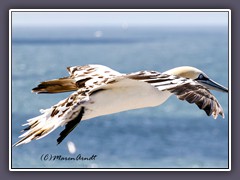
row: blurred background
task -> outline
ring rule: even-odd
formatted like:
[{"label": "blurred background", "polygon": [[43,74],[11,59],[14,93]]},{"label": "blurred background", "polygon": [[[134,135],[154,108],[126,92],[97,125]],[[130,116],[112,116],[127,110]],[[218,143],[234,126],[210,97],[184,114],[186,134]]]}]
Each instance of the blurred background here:
[{"label": "blurred background", "polygon": [[[174,67],[186,65],[196,67],[204,71],[208,76],[228,88],[228,12],[12,12],[12,128],[12,144],[16,142],[26,120],[40,115],[39,110],[48,108],[66,97],[71,93],[53,94],[42,94],[38,95],[31,93],[31,89],[38,85],[41,81],[67,76],[66,67],[70,66],[92,64],[101,64],[123,73],[129,73],[142,70],[152,70],[163,72]],[[179,100],[174,95],[160,107],[147,108],[119,113],[95,118],[88,121],[82,121],[67,137],[60,145],[56,146],[56,140],[63,128],[59,128],[44,138],[12,149],[12,168],[228,168],[228,94],[212,92],[216,97],[224,109],[225,119],[219,117],[215,120],[207,115],[196,106]],[[60,155],[73,158],[79,154],[86,157],[97,155],[96,161],[41,161],[42,154]],[[69,152],[67,142],[74,143],[77,152]]]}]

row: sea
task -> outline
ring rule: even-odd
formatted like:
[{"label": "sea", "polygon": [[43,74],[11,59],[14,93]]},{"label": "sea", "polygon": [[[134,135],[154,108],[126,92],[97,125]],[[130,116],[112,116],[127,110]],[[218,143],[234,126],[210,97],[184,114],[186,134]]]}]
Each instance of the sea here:
[{"label": "sea", "polygon": [[[11,42],[11,95],[10,142],[10,146],[19,140],[23,126],[27,120],[41,114],[38,110],[49,108],[61,100],[66,98],[72,93],[48,94],[37,94],[31,93],[31,89],[35,87],[42,81],[68,76],[66,67],[79,65],[96,64],[104,65],[123,73],[129,73],[144,70],[152,70],[162,72],[178,66],[193,66],[203,71],[212,79],[226,87],[229,87],[228,30],[228,26],[213,26],[195,27],[183,26],[179,27],[143,26],[124,27],[110,26],[95,26],[83,27],[79,26],[65,27],[60,26],[26,27],[13,26]],[[173,95],[161,106],[128,111],[94,118],[90,120],[82,121],[66,138],[61,144],[57,145],[56,140],[64,127],[60,127],[46,137],[11,149],[10,160],[12,169],[51,169],[120,168],[194,169],[209,168],[217,168],[224,169],[229,167],[229,94],[213,91],[212,92],[224,109],[225,116],[224,120],[220,115],[216,120],[209,116],[195,105],[179,100]]]}]

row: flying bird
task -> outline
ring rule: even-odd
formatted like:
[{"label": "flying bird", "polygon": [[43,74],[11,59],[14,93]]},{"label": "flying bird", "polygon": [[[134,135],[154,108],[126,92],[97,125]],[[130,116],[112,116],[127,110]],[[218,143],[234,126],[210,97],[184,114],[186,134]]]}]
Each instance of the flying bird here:
[{"label": "flying bird", "polygon": [[171,95],[176,95],[178,99],[186,101],[190,103],[194,103],[201,109],[205,111],[208,116],[212,115],[215,120],[219,114],[224,118],[224,113],[222,108],[217,99],[213,96],[209,90],[215,90],[228,93],[228,89],[210,79],[205,73],[198,69],[193,67],[185,66],[175,68],[162,73],[155,71],[142,71],[126,74],[120,73],[105,66],[101,65],[87,65],[83,66],[78,66],[68,67],[69,76],[57,79],[50,80],[42,82],[36,87],[31,90],[36,93],[58,93],[74,91],[70,96],[54,105],[48,109],[40,110],[42,114],[26,121],[27,127],[23,130],[23,134],[19,136],[20,140],[12,146],[29,143],[30,141],[40,139],[44,137],[60,126],[65,126],[64,130],[60,133],[57,143],[61,143],[66,136],[79,124],[81,120],[85,120],[104,115],[135,109],[158,106],[165,102]]}]

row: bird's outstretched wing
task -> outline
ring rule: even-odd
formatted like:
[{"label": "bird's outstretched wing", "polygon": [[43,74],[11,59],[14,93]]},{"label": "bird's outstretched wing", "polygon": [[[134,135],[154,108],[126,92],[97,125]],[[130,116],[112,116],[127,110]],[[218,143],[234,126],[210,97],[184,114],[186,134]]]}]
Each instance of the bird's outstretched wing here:
[{"label": "bird's outstretched wing", "polygon": [[181,77],[172,75],[165,74],[154,71],[142,71],[140,72],[128,74],[128,78],[137,80],[145,82],[150,84],[161,91],[168,91],[174,94],[181,100],[185,100],[190,103],[194,103],[201,109],[205,111],[208,116],[212,115],[215,120],[219,114],[224,118],[224,113],[222,108],[219,102],[218,101],[211,93],[208,89],[196,81],[191,79]]},{"label": "bird's outstretched wing", "polygon": [[36,117],[31,119],[27,120],[28,122],[23,126],[27,125],[27,127],[22,131],[26,131],[20,136],[18,137],[22,138],[16,143],[12,146],[16,146],[27,143],[35,139],[39,139],[44,137],[60,126],[66,125],[66,127],[64,131],[60,135],[60,137],[58,141],[58,145],[66,136],[80,121],[84,113],[84,105],[83,107],[84,102],[88,101],[89,97],[86,91],[78,90],[72,94],[67,98],[61,101],[55,105],[50,108],[45,110],[41,110],[42,115]]},{"label": "bird's outstretched wing", "polygon": [[[78,89],[68,97],[50,108],[45,110],[41,110],[42,115],[36,117],[28,120],[27,127],[22,131],[26,131],[20,137],[21,139],[16,143],[12,146],[18,146],[18,145],[27,143],[35,139],[39,139],[47,135],[58,127],[65,125],[65,129],[60,133],[60,136],[57,140],[58,144],[74,129],[81,120],[84,114],[84,103],[89,101],[90,96],[94,91],[98,91],[98,88],[105,85],[108,81],[109,82],[116,77],[121,75],[121,74],[107,67],[99,65],[89,65],[85,66],[81,66],[69,67],[68,69],[70,76],[66,78],[61,78],[56,80],[52,80],[43,82],[37,87],[33,89],[34,92],[41,93],[50,93],[65,92],[71,90]],[[66,84],[66,79],[71,79],[67,82]],[[70,80],[71,80],[71,85],[69,85]],[[71,87],[75,86],[75,88]]]},{"label": "bird's outstretched wing", "polygon": [[189,102],[190,103],[194,103],[201,109],[205,111],[208,116],[212,115],[214,118],[215,120],[219,114],[224,118],[224,113],[222,108],[220,104],[217,100],[210,92],[210,91],[203,86],[201,85],[194,85],[190,83],[186,83],[188,84],[180,85],[179,85],[174,88],[170,88],[166,90],[171,91],[169,92],[173,93],[181,100],[185,100]]}]

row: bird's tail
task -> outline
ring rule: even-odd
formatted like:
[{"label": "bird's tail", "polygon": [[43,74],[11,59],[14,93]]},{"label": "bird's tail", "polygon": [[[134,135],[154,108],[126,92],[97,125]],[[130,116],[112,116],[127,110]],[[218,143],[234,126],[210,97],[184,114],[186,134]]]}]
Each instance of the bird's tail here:
[{"label": "bird's tail", "polygon": [[32,89],[32,92],[41,93],[57,93],[73,91],[78,89],[76,85],[76,84],[75,80],[69,77],[65,77],[63,78],[55,79],[42,82],[36,87]]},{"label": "bird's tail", "polygon": [[[31,141],[35,139],[36,140],[40,139],[44,137],[50,133],[62,124],[61,123],[58,119],[50,119],[49,121],[48,114],[49,113],[45,113],[41,115],[31,119],[27,120],[28,122],[22,126],[28,125],[29,126],[22,130],[22,132],[26,132],[19,136],[20,140],[13,145],[13,147],[16,146],[23,144],[29,143]],[[45,110],[46,111],[50,109]]]}]

